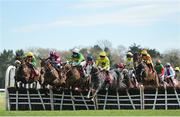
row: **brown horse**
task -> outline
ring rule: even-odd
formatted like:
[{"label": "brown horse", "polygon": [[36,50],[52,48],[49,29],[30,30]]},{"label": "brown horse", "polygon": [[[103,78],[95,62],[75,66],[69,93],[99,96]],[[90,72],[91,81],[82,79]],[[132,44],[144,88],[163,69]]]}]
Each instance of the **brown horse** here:
[{"label": "brown horse", "polygon": [[48,85],[52,86],[54,88],[58,88],[64,84],[65,83],[64,79],[60,77],[60,71],[59,71],[52,66],[54,65],[52,65],[50,60],[48,59],[41,59],[41,79],[42,81],[41,86],[44,88],[48,87],[46,86]]},{"label": "brown horse", "polygon": [[65,63],[64,67],[63,65],[60,71],[61,77],[66,80],[66,88],[73,89],[80,86],[81,81],[81,77],[80,73],[77,68],[76,66],[72,66],[72,65],[67,63],[66,65]]},{"label": "brown horse", "polygon": [[159,87],[159,79],[156,72],[152,72],[152,71],[142,59],[139,53],[135,53],[133,57],[134,62],[134,66],[136,74],[137,81],[141,84],[143,84],[145,86],[152,86]]},{"label": "brown horse", "polygon": [[20,82],[20,87],[24,87],[22,85],[24,84],[25,89],[26,88],[26,84],[27,84],[29,85],[29,89],[30,88],[30,84],[35,83],[34,85],[36,85],[32,88],[37,88],[37,83],[40,79],[40,77],[35,75],[34,72],[34,71],[30,66],[30,65],[26,60],[24,57],[22,60],[19,60],[19,64],[20,65],[16,66],[16,71],[14,79],[15,77],[15,87],[18,87],[18,82]]}]

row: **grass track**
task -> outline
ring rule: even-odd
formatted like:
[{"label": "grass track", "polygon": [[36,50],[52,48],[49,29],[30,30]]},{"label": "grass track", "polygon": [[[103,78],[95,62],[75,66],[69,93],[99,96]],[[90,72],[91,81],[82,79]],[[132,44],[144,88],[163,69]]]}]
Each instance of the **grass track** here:
[{"label": "grass track", "polygon": [[4,93],[0,93],[0,116],[180,116],[180,110],[92,110],[86,111],[88,110],[74,111],[5,111],[5,95]]},{"label": "grass track", "polygon": [[180,116],[180,110],[108,110],[86,111],[7,111],[1,110],[0,113],[0,115],[11,116],[15,115],[18,116]]}]

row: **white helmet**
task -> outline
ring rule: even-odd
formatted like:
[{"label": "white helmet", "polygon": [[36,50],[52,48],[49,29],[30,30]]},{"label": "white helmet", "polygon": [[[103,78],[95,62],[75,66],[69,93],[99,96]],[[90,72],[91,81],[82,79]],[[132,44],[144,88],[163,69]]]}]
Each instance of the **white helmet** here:
[{"label": "white helmet", "polygon": [[79,53],[79,49],[75,48],[71,51],[74,53]]}]

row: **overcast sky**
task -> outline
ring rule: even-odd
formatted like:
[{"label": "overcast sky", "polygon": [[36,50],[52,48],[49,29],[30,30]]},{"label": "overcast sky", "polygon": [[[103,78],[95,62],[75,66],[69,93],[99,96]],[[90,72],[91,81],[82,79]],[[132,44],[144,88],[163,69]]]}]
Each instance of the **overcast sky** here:
[{"label": "overcast sky", "polygon": [[170,48],[180,48],[180,0],[0,0],[0,52],[4,49],[26,49],[30,47],[55,48],[59,50],[67,50],[79,45],[84,46],[92,46],[96,44],[98,40],[103,40],[105,39],[111,41],[114,48],[119,45],[123,45],[127,47],[134,43],[140,44],[143,47],[155,48],[161,52]]}]

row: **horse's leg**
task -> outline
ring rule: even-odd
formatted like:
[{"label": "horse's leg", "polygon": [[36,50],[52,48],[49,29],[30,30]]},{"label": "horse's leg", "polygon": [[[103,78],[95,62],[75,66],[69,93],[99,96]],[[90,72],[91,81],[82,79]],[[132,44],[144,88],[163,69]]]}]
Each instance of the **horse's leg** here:
[{"label": "horse's leg", "polygon": [[90,93],[91,93],[94,86],[94,83],[92,81],[91,76],[89,76],[88,85],[89,85],[89,89],[88,93],[87,98],[90,98]]},{"label": "horse's leg", "polygon": [[96,96],[100,89],[99,86],[95,91],[95,93],[93,95],[91,101],[92,99],[93,103]]},{"label": "horse's leg", "polygon": [[95,105],[97,111],[98,109],[98,99],[96,94],[95,99]]},{"label": "horse's leg", "polygon": [[93,95],[91,100],[94,101],[94,99],[97,94],[101,88],[103,84],[102,82],[95,91],[95,93]]},{"label": "horse's leg", "polygon": [[90,98],[90,94],[92,90],[91,86],[88,92],[87,98]]},{"label": "horse's leg", "polygon": [[97,95],[95,94],[96,92],[96,90],[91,89],[93,97],[91,100],[92,100],[95,106],[96,111],[98,108],[98,104]]}]

